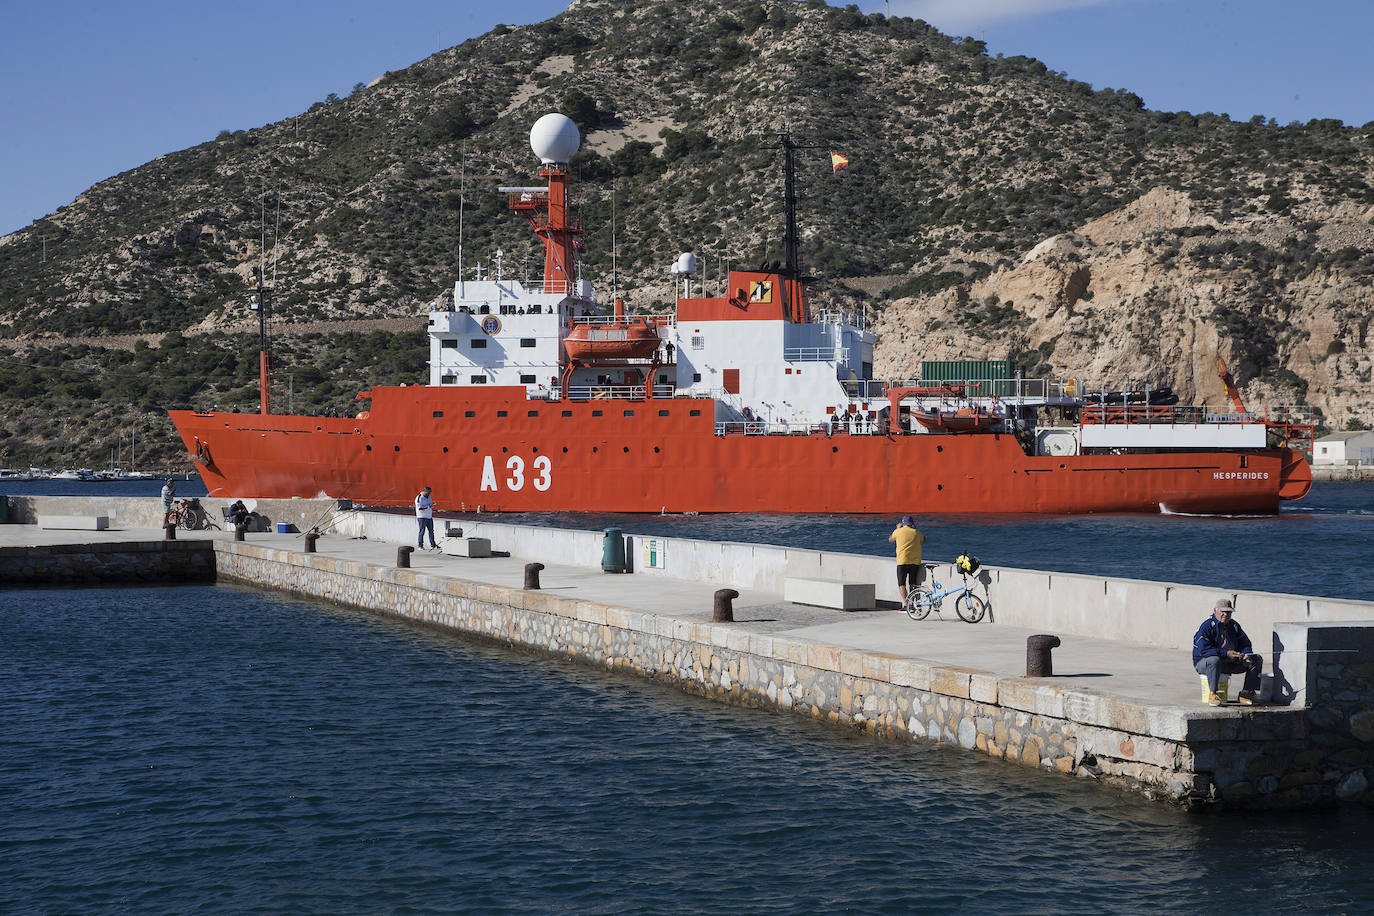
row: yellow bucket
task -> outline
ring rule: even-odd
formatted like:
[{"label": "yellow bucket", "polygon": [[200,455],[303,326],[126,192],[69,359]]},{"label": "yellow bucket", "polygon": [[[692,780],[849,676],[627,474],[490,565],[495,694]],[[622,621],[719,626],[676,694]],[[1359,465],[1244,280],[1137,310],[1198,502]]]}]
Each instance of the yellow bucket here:
[{"label": "yellow bucket", "polygon": [[[1228,698],[1229,675],[1221,674],[1218,678],[1218,688],[1217,693],[1222,702],[1227,702]],[[1209,697],[1209,689],[1206,675],[1199,674],[1201,686],[1201,698],[1205,703]]]}]

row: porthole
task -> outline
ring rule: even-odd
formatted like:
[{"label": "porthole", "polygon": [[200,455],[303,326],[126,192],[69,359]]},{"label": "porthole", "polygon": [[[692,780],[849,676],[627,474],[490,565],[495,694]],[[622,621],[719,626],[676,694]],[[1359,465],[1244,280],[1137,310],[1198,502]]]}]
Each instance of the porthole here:
[{"label": "porthole", "polygon": [[446,454],[449,452],[449,448],[445,445],[442,449],[443,453]]},{"label": "porthole", "polygon": [[532,453],[537,454],[539,451],[538,447],[533,447],[532,449]]},{"label": "porthole", "polygon": [[322,426],[317,426],[316,429],[318,431],[322,431]]},{"label": "porthole", "polygon": [[937,445],[937,452],[943,452],[943,446],[941,445]]},{"label": "porthole", "polygon": [[943,490],[943,485],[941,484],[937,484],[937,488],[938,492]]},{"label": "porthole", "polygon": [[369,452],[373,450],[371,445],[365,445],[365,450]]},{"label": "porthole", "polygon": [[473,453],[477,453],[479,448],[475,446],[471,448]]},{"label": "porthole", "polygon": [[562,446],[562,452],[566,454],[568,451],[568,447],[564,446],[563,448]]},{"label": "porthole", "polygon": [[629,453],[630,450],[628,446],[626,446],[622,449],[624,453]]},{"label": "porthole", "polygon": [[396,444],[393,448],[394,452],[399,452],[400,450],[400,446]]},{"label": "porthole", "polygon": [[837,453],[838,451],[838,447],[836,446],[832,446],[832,453]]},{"label": "porthole", "polygon": [[654,453],[660,453],[660,448],[656,445],[653,449]]},{"label": "porthole", "polygon": [[502,453],[507,453],[508,451],[508,447],[503,446],[502,449]]},{"label": "porthole", "polygon": [[592,451],[594,454],[599,452],[599,448],[595,446],[593,446]]}]

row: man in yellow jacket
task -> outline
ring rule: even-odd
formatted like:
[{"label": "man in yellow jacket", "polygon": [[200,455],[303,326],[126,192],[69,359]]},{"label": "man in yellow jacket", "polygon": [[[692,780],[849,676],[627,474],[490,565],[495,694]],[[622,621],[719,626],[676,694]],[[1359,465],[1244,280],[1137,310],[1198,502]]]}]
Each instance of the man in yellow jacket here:
[{"label": "man in yellow jacket", "polygon": [[922,546],[926,537],[915,527],[911,516],[905,515],[887,540],[896,543],[897,576],[900,594],[905,598],[909,587],[913,588],[919,583],[919,572],[922,556]]}]

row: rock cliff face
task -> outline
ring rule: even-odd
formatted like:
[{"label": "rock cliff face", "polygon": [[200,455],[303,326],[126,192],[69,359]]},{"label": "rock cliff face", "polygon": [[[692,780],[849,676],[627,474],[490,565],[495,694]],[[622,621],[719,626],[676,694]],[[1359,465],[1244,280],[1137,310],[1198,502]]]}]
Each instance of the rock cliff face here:
[{"label": "rock cliff face", "polygon": [[1357,260],[1351,253],[1374,249],[1374,210],[1308,208],[1301,220],[1268,218],[1223,221],[1181,193],[1158,189],[1071,232],[1044,239],[1014,265],[933,295],[896,300],[879,318],[875,372],[882,377],[916,377],[922,359],[1013,358],[1032,374],[1077,379],[1082,386],[1171,385],[1184,401],[1224,406],[1228,399],[1217,372],[1218,355],[1228,363],[1251,410],[1286,404],[1310,403],[1332,427],[1374,414],[1374,351],[1368,338],[1371,293],[1369,273],[1348,267]]}]

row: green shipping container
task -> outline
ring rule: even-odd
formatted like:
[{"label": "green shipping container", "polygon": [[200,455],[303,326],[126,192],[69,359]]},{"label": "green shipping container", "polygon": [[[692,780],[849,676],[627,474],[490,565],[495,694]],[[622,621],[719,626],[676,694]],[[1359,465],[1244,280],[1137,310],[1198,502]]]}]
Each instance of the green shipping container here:
[{"label": "green shipping container", "polygon": [[982,360],[980,361],[922,361],[921,378],[925,381],[939,381],[981,379],[1011,379],[1011,362],[1007,360]]},{"label": "green shipping container", "polygon": [[993,396],[1006,397],[1012,395],[1011,364],[1010,360],[983,360],[979,361],[922,361],[921,379],[925,383],[948,381],[982,381],[980,386],[969,385],[963,393],[968,396]]}]

